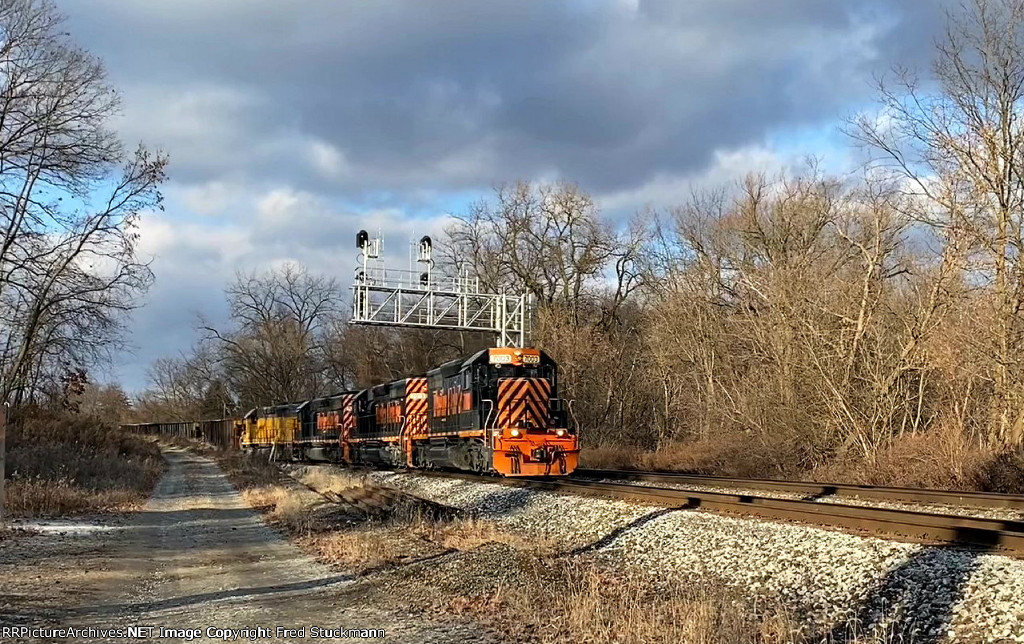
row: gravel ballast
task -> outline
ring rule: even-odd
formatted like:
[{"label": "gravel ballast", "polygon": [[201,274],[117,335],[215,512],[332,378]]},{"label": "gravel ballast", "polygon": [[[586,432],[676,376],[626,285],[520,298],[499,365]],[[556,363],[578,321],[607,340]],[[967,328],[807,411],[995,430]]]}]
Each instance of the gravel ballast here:
[{"label": "gravel ballast", "polygon": [[[827,504],[850,505],[915,512],[930,513],[1010,521],[1024,520],[1024,513],[1013,508],[988,507],[931,503],[914,503],[905,501],[866,499],[855,496],[823,496],[808,499],[816,503]],[[789,500],[808,500],[805,494],[777,490],[692,484],[680,484],[668,482],[630,481],[631,485],[668,488],[693,491]],[[588,479],[609,483],[621,483],[621,481],[602,479]]]},{"label": "gravel ballast", "polygon": [[486,483],[394,472],[377,472],[369,475],[376,483],[397,488],[427,499],[454,506],[497,521],[509,530],[556,540],[570,550],[591,552],[617,565],[628,564],[654,576],[679,575],[717,579],[755,596],[782,600],[814,636],[838,641],[869,636],[892,642],[1024,642],[1024,561],[998,554],[952,547],[909,544],[805,526],[718,515],[693,510],[669,510],[650,505],[550,493]]}]

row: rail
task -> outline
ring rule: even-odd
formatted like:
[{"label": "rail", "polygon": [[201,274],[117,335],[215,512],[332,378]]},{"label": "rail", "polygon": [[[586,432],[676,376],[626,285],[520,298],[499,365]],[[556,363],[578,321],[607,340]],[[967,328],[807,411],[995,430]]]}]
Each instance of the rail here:
[{"label": "rail", "polygon": [[629,470],[578,469],[573,473],[574,478],[628,481],[638,481],[776,491],[801,494],[811,500],[830,497],[851,498],[880,501],[898,501],[933,504],[1016,509],[1024,511],[1024,496],[985,492],[975,492],[835,483],[806,482],[709,476],[678,473]]},{"label": "rail", "polygon": [[[420,475],[455,478],[564,493],[648,502],[665,507],[700,509],[753,516],[766,519],[827,526],[915,540],[934,541],[985,548],[999,548],[1018,556],[1024,556],[1024,521],[989,518],[818,501],[827,496],[894,501],[1024,510],[1024,496],[992,493],[738,478],[644,471],[579,469],[569,478],[541,479],[500,478],[456,472],[416,471]],[[180,436],[226,447],[237,447],[231,418],[212,421],[123,425],[122,429],[135,433]],[[750,494],[634,484],[638,482],[781,491],[805,495],[803,499],[786,499]]]},{"label": "rail", "polygon": [[1024,521],[1005,520],[830,503],[825,504],[807,500],[780,499],[750,495],[637,485],[627,483],[569,479],[504,479],[454,472],[431,472],[417,472],[429,476],[455,478],[549,491],[623,500],[634,500],[683,509],[702,509],[731,514],[741,514],[766,519],[840,528],[917,541],[938,542],[988,549],[998,548],[1017,556],[1024,556]]}]

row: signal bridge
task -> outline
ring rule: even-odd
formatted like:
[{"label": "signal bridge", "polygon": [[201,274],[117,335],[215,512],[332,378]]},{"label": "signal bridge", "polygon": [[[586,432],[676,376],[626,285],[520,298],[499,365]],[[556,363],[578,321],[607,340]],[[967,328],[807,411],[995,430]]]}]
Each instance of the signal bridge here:
[{"label": "signal bridge", "polygon": [[361,253],[353,287],[353,312],[350,324],[490,332],[497,334],[497,346],[524,347],[529,341],[529,327],[533,300],[528,293],[513,294],[481,292],[479,279],[464,273],[458,276],[437,277],[433,272],[432,240],[425,235],[419,242],[417,260],[422,267],[421,271],[388,269],[382,257],[382,238],[369,238],[367,231],[360,231],[355,241]]}]

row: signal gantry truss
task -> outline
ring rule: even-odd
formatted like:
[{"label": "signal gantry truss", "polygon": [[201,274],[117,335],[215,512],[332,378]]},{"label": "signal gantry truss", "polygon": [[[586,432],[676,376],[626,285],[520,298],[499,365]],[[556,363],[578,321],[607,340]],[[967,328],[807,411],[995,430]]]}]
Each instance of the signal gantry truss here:
[{"label": "signal gantry truss", "polygon": [[497,346],[524,347],[528,344],[532,301],[529,294],[488,293],[480,290],[479,279],[465,274],[456,277],[436,278],[433,273],[432,242],[428,236],[420,240],[417,262],[424,266],[423,272],[388,269],[381,258],[382,242],[380,238],[371,239],[365,231],[360,231],[356,241],[361,253],[361,266],[357,269],[353,290],[353,312],[350,324],[491,332],[497,334]]}]

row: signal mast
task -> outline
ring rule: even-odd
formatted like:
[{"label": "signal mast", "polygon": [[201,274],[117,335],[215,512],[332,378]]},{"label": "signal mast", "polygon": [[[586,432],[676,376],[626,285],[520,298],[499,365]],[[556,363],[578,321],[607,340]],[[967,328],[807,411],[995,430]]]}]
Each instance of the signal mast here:
[{"label": "signal mast", "polygon": [[360,252],[360,265],[356,268],[353,288],[353,313],[349,324],[397,327],[491,332],[497,335],[497,346],[525,348],[529,340],[529,327],[533,300],[529,293],[514,294],[481,292],[479,278],[470,276],[468,270],[462,270],[458,276],[435,277],[432,242],[429,236],[421,237],[416,258],[421,270],[399,270],[386,267],[382,253],[383,241],[382,237],[370,238],[366,230],[360,230],[356,237],[356,245]]}]

